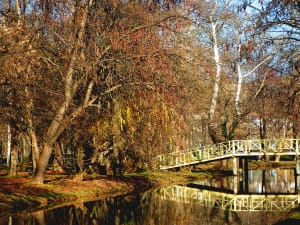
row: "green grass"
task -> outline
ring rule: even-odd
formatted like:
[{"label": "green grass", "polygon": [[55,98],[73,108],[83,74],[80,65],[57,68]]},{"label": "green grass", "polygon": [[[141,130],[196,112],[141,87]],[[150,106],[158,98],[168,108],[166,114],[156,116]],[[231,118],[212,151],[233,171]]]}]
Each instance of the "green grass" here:
[{"label": "green grass", "polygon": [[293,219],[300,219],[300,207],[297,207],[299,208],[294,209],[291,214],[290,218]]}]

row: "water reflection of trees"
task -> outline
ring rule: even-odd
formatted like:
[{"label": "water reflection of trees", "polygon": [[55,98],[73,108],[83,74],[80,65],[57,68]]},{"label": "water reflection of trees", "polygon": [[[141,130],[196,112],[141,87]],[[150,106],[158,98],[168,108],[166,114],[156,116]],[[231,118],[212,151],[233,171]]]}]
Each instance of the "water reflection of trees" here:
[{"label": "water reflection of trees", "polygon": [[294,193],[296,192],[295,187],[296,189],[294,171],[291,169],[284,169],[278,168],[276,169],[261,170],[251,171],[249,173],[249,192],[254,193]]},{"label": "water reflection of trees", "polygon": [[20,214],[12,216],[12,223],[9,222],[9,217],[0,218],[0,225],[16,224],[37,225],[122,225],[199,225],[223,225],[228,224],[237,225],[244,224],[242,225],[271,224],[275,223],[279,220],[283,219],[288,215],[268,212],[234,212],[213,207],[202,206],[195,201],[190,203],[177,202],[158,198],[154,192],[150,192],[142,195],[134,196],[128,196],[121,198],[113,198],[102,201],[83,203],[78,203],[68,206],[47,211],[41,211],[28,214]]},{"label": "water reflection of trees", "polygon": [[[295,173],[293,169],[275,168],[277,169],[271,168],[270,169],[260,170],[249,170],[247,180],[243,176],[239,178],[241,183],[242,181],[243,188],[246,184],[244,183],[247,182],[247,190],[240,187],[239,190],[242,193],[286,193],[284,194],[291,193],[295,193],[296,191]],[[218,176],[211,179],[206,180],[195,183],[206,187],[222,189],[225,191],[234,191],[234,186],[233,179],[230,175],[226,177]]]}]

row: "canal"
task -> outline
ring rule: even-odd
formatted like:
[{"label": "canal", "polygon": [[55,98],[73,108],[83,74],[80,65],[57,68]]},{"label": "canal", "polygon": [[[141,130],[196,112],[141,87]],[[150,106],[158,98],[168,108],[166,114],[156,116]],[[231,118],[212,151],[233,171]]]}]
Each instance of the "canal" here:
[{"label": "canal", "polygon": [[229,176],[212,178],[208,180],[198,181],[184,185],[175,185],[132,195],[124,196],[91,202],[78,202],[71,205],[58,208],[51,209],[32,212],[21,212],[0,217],[0,225],[106,225],[203,225],[217,225],[232,224],[247,225],[300,224],[300,220],[289,220],[290,212],[299,206],[299,200],[297,184],[294,174],[294,170],[277,168],[268,170],[248,170],[247,182],[240,180],[238,182],[238,192],[236,190],[234,178]]}]

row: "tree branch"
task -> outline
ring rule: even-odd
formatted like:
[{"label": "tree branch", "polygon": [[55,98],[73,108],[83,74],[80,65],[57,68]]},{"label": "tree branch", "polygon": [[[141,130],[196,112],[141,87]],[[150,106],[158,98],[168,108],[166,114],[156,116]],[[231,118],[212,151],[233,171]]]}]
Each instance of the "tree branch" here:
[{"label": "tree branch", "polygon": [[247,73],[243,75],[243,78],[245,78],[255,71],[257,69],[268,60],[273,56],[270,55],[257,65],[251,70]]},{"label": "tree branch", "polygon": [[254,97],[254,99],[259,95],[264,85],[266,78],[266,74],[265,72],[263,80],[259,88]]}]

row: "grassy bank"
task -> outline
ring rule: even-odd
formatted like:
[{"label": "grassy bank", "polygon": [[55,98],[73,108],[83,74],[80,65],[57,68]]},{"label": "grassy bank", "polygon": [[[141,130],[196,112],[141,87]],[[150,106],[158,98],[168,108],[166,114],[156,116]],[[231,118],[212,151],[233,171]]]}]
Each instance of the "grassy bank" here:
[{"label": "grassy bank", "polygon": [[[230,160],[226,167],[222,167],[221,163],[210,163],[197,166],[199,170],[204,172],[194,173],[188,171],[178,172],[170,172],[162,171],[134,174],[127,174],[123,177],[115,178],[111,176],[94,176],[85,174],[84,176],[71,176],[63,174],[55,174],[47,173],[44,185],[35,185],[31,183],[31,177],[27,174],[21,174],[17,177],[0,176],[0,216],[12,212],[28,209],[32,210],[56,207],[69,204],[100,199],[122,195],[134,192],[147,190],[151,188],[167,186],[173,184],[186,183],[195,180],[202,180],[214,175],[222,174],[219,171],[226,171],[230,170]],[[295,162],[275,162],[249,161],[249,169],[267,169],[280,167],[281,168],[293,168]],[[211,171],[210,174],[203,171]]]},{"label": "grassy bank", "polygon": [[0,216],[9,213],[26,209],[30,209],[34,210],[39,209],[56,207],[73,203],[107,198],[139,191],[141,191],[160,186],[165,186],[176,183],[184,183],[198,179],[204,179],[210,175],[203,173],[179,172],[168,172],[161,171],[156,172],[137,174],[128,174],[121,178],[116,178],[108,176],[94,176],[88,175],[77,177],[79,176],[69,176],[62,174],[46,174],[45,185],[35,185],[31,183],[31,177],[26,175],[15,177],[0,177]]}]

